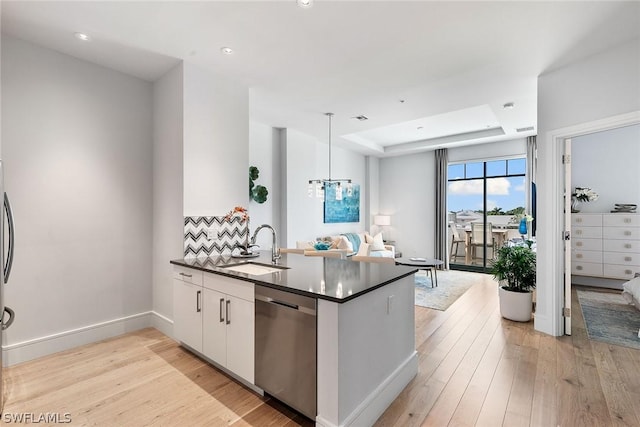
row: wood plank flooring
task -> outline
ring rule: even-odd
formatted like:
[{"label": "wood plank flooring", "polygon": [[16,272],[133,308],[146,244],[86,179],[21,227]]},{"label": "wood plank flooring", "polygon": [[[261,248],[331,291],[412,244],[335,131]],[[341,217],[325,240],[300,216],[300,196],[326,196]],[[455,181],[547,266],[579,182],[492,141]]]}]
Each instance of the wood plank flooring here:
[{"label": "wood plank flooring", "polygon": [[[533,331],[533,323],[521,324],[500,319],[496,283],[488,276],[484,276],[481,284],[475,285],[445,312],[416,307],[416,344],[419,354],[419,373],[377,422],[379,426],[640,426],[640,351],[589,340],[575,292],[573,300],[573,336],[556,338]],[[260,397],[185,350],[155,329],[147,329],[53,355],[6,369],[4,421],[13,414],[68,413],[74,426],[309,426],[314,423],[272,399]]]}]

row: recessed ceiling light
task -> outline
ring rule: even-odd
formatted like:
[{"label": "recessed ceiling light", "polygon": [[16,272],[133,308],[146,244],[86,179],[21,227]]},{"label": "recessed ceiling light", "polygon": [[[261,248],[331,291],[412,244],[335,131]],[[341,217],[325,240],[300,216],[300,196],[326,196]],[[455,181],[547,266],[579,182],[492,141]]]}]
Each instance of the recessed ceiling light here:
[{"label": "recessed ceiling light", "polygon": [[418,125],[417,130],[421,130],[425,127],[422,126],[419,126]]},{"label": "recessed ceiling light", "polygon": [[503,106],[504,109],[513,109],[515,105],[513,102],[507,102],[509,103],[505,103]]},{"label": "recessed ceiling light", "polygon": [[79,32],[75,32],[74,35],[77,39],[84,41],[89,41],[91,40],[90,36],[84,33]]},{"label": "recessed ceiling light", "polygon": [[351,117],[360,121],[364,121],[368,120],[368,117],[367,117],[363,115],[357,115],[359,116]]},{"label": "recessed ceiling light", "polygon": [[219,50],[221,50],[221,52],[228,55],[233,53],[233,49],[229,47],[223,47]]},{"label": "recessed ceiling light", "polygon": [[302,8],[309,8],[313,6],[313,0],[297,0],[297,5]]}]

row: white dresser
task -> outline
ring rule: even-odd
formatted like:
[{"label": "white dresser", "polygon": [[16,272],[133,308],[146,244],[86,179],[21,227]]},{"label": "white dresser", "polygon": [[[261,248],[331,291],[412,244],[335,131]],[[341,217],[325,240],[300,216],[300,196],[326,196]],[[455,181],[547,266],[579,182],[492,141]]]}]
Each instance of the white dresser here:
[{"label": "white dresser", "polygon": [[606,214],[590,213],[572,214],[572,275],[582,276],[601,277],[606,278],[628,280],[634,277],[634,273],[640,273],[640,216],[636,214],[610,213]]}]

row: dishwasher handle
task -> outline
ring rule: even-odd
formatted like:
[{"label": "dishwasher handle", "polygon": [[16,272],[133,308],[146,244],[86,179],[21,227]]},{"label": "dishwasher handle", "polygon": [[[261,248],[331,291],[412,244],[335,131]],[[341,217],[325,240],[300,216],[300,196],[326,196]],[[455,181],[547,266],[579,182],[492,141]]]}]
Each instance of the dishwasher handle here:
[{"label": "dishwasher handle", "polygon": [[314,316],[316,315],[316,310],[310,308],[287,302],[279,300],[269,297],[262,295],[256,294],[255,297],[256,301],[261,301],[269,304],[278,305],[278,306],[298,311],[302,313]]}]

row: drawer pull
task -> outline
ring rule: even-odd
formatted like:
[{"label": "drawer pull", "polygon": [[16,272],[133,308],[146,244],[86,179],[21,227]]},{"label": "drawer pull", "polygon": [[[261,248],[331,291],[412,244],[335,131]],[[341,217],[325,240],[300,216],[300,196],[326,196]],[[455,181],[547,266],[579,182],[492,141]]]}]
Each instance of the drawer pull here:
[{"label": "drawer pull", "polygon": [[196,312],[201,312],[201,292],[199,289],[196,293]]},{"label": "drawer pull", "polygon": [[627,230],[625,232],[624,230],[624,234],[625,236],[629,236],[633,233],[631,231]]},{"label": "drawer pull", "polygon": [[580,259],[583,258],[583,254],[576,254],[576,258]]},{"label": "drawer pull", "polygon": [[632,257],[628,256],[624,257],[624,260],[628,262],[631,261],[632,261]]},{"label": "drawer pull", "polygon": [[576,234],[578,235],[582,235],[583,233],[583,231],[579,229],[577,231],[576,229]]},{"label": "drawer pull", "polygon": [[581,266],[578,266],[577,265],[576,270],[580,271],[583,270],[583,267]]},{"label": "drawer pull", "polygon": [[631,223],[631,218],[624,218],[624,222],[627,223]]},{"label": "drawer pull", "polygon": [[577,223],[582,223],[583,221],[583,219],[581,218],[576,218],[575,221]]},{"label": "drawer pull", "polygon": [[630,249],[632,248],[632,244],[628,243],[627,242],[624,246],[625,248]]},{"label": "drawer pull", "polygon": [[219,308],[219,319],[220,323],[223,323],[225,320],[223,313],[224,307],[223,309],[225,300],[224,298],[220,298],[219,303],[220,303]]},{"label": "drawer pull", "polygon": [[191,278],[192,276],[192,274],[188,274],[180,272],[179,274],[184,277],[186,277]]},{"label": "drawer pull", "polygon": [[633,273],[632,270],[626,269],[625,272],[625,274],[629,275]]},{"label": "drawer pull", "polygon": [[576,242],[576,246],[581,247],[583,246],[583,242]]}]

